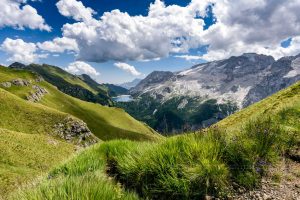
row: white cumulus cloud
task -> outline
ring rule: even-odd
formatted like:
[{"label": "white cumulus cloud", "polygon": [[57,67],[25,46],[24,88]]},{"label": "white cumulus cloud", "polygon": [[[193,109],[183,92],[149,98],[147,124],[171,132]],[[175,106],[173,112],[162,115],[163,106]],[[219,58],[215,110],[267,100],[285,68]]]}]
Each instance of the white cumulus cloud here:
[{"label": "white cumulus cloud", "polygon": [[126,63],[123,63],[120,62],[113,64],[120,69],[130,73],[131,74],[135,76],[138,76],[143,75],[135,69],[135,67]]},{"label": "white cumulus cloud", "polygon": [[75,61],[77,62],[70,63],[68,67],[64,69],[67,71],[73,74],[82,75],[80,74],[85,74],[93,76],[99,76],[100,74],[101,73],[97,72],[95,68],[94,68],[90,65],[84,62],[80,61]]},{"label": "white cumulus cloud", "polygon": [[16,40],[8,38],[6,38],[2,44],[1,46],[1,50],[7,53],[9,57],[7,61],[20,62],[27,64],[35,62],[37,62],[39,58],[45,58],[49,55],[45,54],[40,54],[39,55],[37,46],[33,43],[29,43],[25,42],[21,39],[16,39]]},{"label": "white cumulus cloud", "polygon": [[56,4],[57,7],[59,11],[63,16],[70,17],[77,21],[89,21],[93,19],[93,14],[96,14],[96,12],[92,9],[84,6],[81,1],[73,0],[59,0]]},{"label": "white cumulus cloud", "polygon": [[40,49],[51,52],[62,53],[65,51],[72,51],[76,52],[78,51],[78,47],[76,41],[73,39],[63,37],[61,38],[56,38],[52,40],[54,41],[46,41],[42,43],[37,43],[37,45]]},{"label": "white cumulus cloud", "polygon": [[194,60],[198,60],[202,59],[202,56],[187,55],[176,55],[173,57],[180,58],[184,59],[188,61]]},{"label": "white cumulus cloud", "polygon": [[[78,55],[78,59],[87,61],[100,62],[111,60],[122,62],[129,60],[151,60],[166,57],[174,53],[186,53],[191,49],[208,46],[207,53],[201,57],[207,60],[213,60],[226,58],[230,56],[237,55],[247,52],[253,52],[271,55],[277,58],[293,53],[299,53],[299,48],[292,46],[285,48],[280,47],[280,43],[288,38],[293,38],[296,42],[300,36],[300,17],[299,13],[300,7],[300,0],[282,1],[260,0],[241,0],[237,1],[233,0],[192,0],[190,4],[185,7],[174,5],[166,6],[161,0],[157,0],[150,5],[148,14],[145,16],[131,16],[127,13],[116,10],[104,13],[100,19],[92,18],[92,11],[88,12],[81,2],[79,8],[87,13],[85,17],[81,16],[75,12],[66,15],[76,18],[79,22],[71,24],[65,24],[62,29],[64,37],[72,38],[77,42],[79,50]],[[208,6],[212,6],[213,15],[216,19],[214,24],[204,31],[203,27],[205,24],[202,18],[207,15]],[[80,1],[75,1],[78,6]]]},{"label": "white cumulus cloud", "polygon": [[110,12],[105,12],[100,19],[88,20],[70,24],[65,24],[62,29],[64,37],[72,38],[76,40],[79,48],[79,55],[78,59],[81,60],[96,62],[104,62],[110,60],[122,61],[131,60],[150,60],[168,56],[170,53],[187,52],[189,48],[198,47],[202,40],[200,36],[203,29],[204,21],[200,18],[205,10],[205,6],[199,7],[191,5],[187,7],[182,7],[175,5],[167,6],[161,1],[157,0],[150,6],[148,16],[131,16],[127,13],[122,12],[118,10],[114,10]]},{"label": "white cumulus cloud", "polygon": [[45,21],[43,17],[39,15],[36,9],[29,5],[21,5],[21,3],[25,3],[28,1],[22,0],[1,0],[0,3],[0,28],[8,26],[13,28],[22,29],[26,28],[43,30],[47,31],[51,31],[51,27],[45,23]]}]

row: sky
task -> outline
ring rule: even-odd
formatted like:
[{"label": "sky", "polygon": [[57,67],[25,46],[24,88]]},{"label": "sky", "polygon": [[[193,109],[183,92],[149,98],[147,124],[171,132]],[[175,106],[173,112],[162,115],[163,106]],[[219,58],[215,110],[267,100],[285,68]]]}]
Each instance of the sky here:
[{"label": "sky", "polygon": [[130,81],[136,78],[143,78],[154,70],[167,71],[177,71],[185,69],[199,63],[222,59],[251,52],[262,54],[271,55],[276,59],[285,56],[296,55],[300,53],[300,0],[164,0],[45,0],[0,0],[0,64],[7,66],[12,62],[33,63],[45,63],[58,66],[74,74],[87,74],[99,82],[112,83],[121,83]]}]

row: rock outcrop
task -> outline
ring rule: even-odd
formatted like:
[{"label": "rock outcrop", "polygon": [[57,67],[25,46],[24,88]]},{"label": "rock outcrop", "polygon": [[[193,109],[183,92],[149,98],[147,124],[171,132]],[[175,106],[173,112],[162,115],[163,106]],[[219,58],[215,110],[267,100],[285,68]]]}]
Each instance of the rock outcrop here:
[{"label": "rock outcrop", "polygon": [[18,78],[19,79],[15,79],[11,81],[12,84],[18,86],[28,86],[32,83],[29,81],[24,79]]},{"label": "rock outcrop", "polygon": [[7,88],[10,88],[12,84],[9,82],[2,82],[4,83],[0,83],[0,86]]},{"label": "rock outcrop", "polygon": [[34,90],[35,91],[31,91],[29,95],[27,96],[27,100],[33,102],[39,102],[45,94],[48,94],[48,91],[44,88],[41,87],[37,85],[33,85],[32,87]]},{"label": "rock outcrop", "polygon": [[35,80],[35,82],[39,83],[40,82],[44,81],[44,78],[42,76],[38,76]]},{"label": "rock outcrop", "polygon": [[71,143],[73,143],[77,145],[85,147],[94,144],[100,140],[92,134],[92,133],[84,122],[78,119],[73,118],[68,116],[65,120],[60,123],[56,124],[54,127],[55,130],[54,135],[55,135]]}]

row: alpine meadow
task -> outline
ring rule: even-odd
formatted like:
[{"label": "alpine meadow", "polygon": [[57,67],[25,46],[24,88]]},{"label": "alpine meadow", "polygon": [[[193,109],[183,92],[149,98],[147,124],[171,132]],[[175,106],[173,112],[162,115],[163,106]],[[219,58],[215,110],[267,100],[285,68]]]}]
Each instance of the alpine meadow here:
[{"label": "alpine meadow", "polygon": [[196,200],[299,200],[300,190],[300,0],[282,1],[218,0],[117,0],[113,1],[63,0],[52,1],[40,0],[1,0],[0,5],[0,200]]}]

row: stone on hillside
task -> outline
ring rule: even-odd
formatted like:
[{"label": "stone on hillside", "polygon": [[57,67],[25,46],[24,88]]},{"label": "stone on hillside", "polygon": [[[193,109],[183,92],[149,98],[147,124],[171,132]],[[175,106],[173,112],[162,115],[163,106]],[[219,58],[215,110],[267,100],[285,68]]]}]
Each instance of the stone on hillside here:
[{"label": "stone on hillside", "polygon": [[44,81],[44,78],[42,76],[38,76],[35,80],[35,82],[40,82]]},{"label": "stone on hillside", "polygon": [[9,82],[2,82],[4,83],[0,83],[0,85],[4,87],[9,88],[11,87],[11,83]]},{"label": "stone on hillside", "polygon": [[18,78],[19,79],[15,79],[11,81],[12,84],[18,86],[29,86],[30,85],[30,81]]},{"label": "stone on hillside", "polygon": [[63,122],[59,123],[54,126],[55,130],[55,135],[56,135],[65,140],[71,143],[85,147],[96,143],[98,140],[91,132],[87,126],[83,121],[69,117],[67,117]]},{"label": "stone on hillside", "polygon": [[45,94],[48,94],[48,91],[44,88],[41,87],[37,85],[33,85],[32,88],[36,91],[32,91],[31,90],[30,95],[27,96],[27,100],[32,102],[36,102],[40,101]]}]

